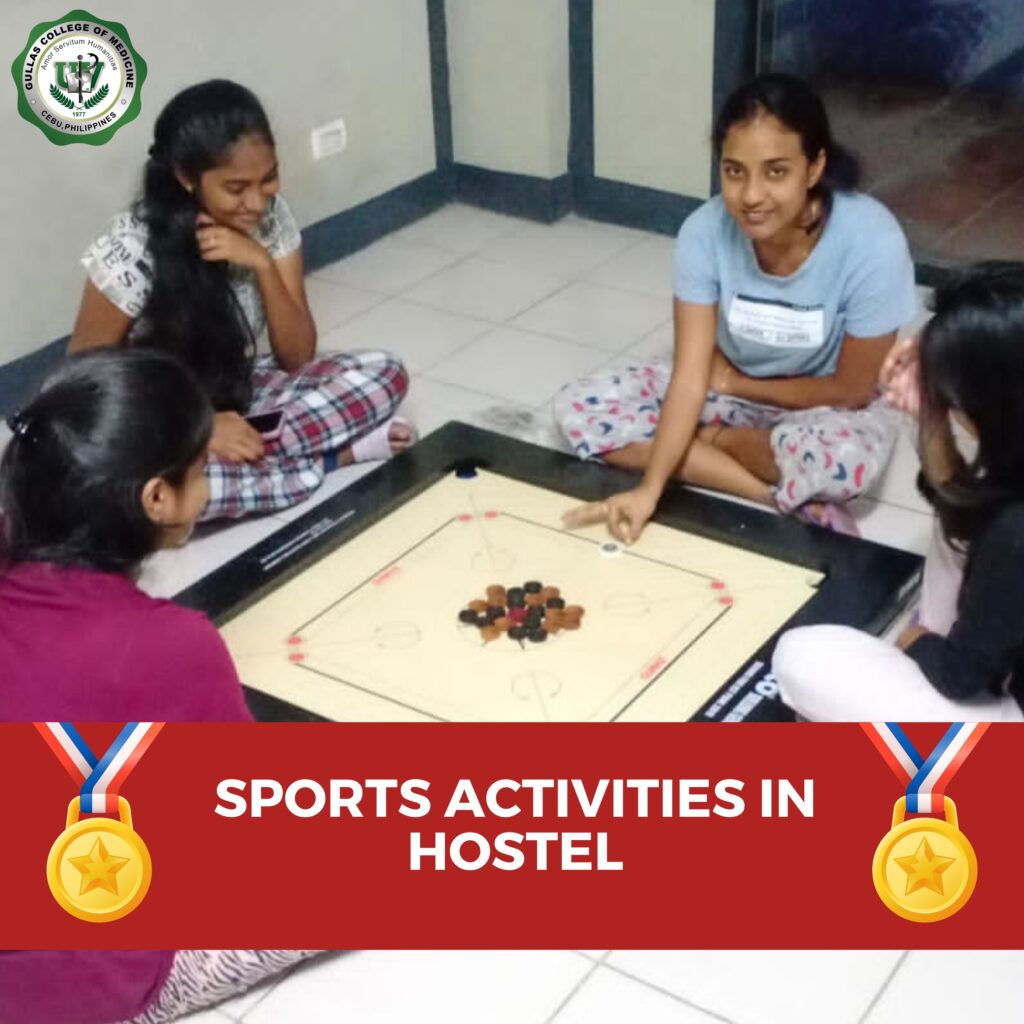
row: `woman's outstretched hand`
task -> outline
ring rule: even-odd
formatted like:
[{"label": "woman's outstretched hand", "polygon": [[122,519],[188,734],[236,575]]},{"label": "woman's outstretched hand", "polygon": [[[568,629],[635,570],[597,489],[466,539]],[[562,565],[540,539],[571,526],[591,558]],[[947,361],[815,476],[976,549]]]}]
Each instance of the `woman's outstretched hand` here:
[{"label": "woman's outstretched hand", "polygon": [[920,409],[920,359],[919,338],[913,337],[896,343],[887,355],[880,372],[879,383],[887,403],[894,408],[918,416]]},{"label": "woman's outstretched hand", "polygon": [[645,525],[654,512],[659,495],[646,486],[642,485],[631,490],[613,495],[601,501],[591,502],[572,509],[563,515],[563,523],[569,530],[602,522],[607,523],[611,536],[629,545],[638,539]]}]

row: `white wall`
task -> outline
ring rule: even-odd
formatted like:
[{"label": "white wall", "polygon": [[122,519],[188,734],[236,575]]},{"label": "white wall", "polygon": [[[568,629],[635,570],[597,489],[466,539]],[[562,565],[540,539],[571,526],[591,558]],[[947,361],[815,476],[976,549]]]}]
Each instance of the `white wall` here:
[{"label": "white wall", "polygon": [[595,173],[601,177],[699,198],[707,198],[710,189],[714,12],[714,0],[594,0]]},{"label": "white wall", "polygon": [[564,0],[447,0],[446,9],[455,161],[484,168],[549,178],[566,174],[569,132],[568,3]]},{"label": "white wall", "polygon": [[[93,11],[102,18],[122,22],[148,66],[140,117],[121,129],[108,144],[56,146],[19,116],[10,79],[0,105],[0,133],[5,141],[5,157],[0,174],[4,236],[0,249],[0,306],[5,313],[0,340],[0,364],[33,350],[70,331],[84,279],[76,258],[109,216],[133,199],[156,113],[171,96],[185,86],[210,77],[231,77],[251,87],[266,105],[278,141],[284,191],[302,225],[342,211],[436,168],[425,0],[184,0],[106,0]],[[23,46],[33,25],[60,17],[65,11],[48,0],[7,0],[3,9],[8,60]],[[349,149],[343,154],[314,164],[309,145],[310,128],[341,116],[349,123]]]}]

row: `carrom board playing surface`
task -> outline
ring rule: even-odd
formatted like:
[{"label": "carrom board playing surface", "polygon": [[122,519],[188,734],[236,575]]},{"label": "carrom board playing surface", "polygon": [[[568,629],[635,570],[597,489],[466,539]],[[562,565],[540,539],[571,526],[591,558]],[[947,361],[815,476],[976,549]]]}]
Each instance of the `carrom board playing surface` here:
[{"label": "carrom board playing surface", "polygon": [[[451,473],[225,625],[222,632],[245,684],[337,720],[588,721],[690,717],[749,656],[813,596],[822,574],[653,523],[634,547],[613,544],[603,526],[575,532],[562,529],[560,516],[577,502],[569,497],[482,470],[467,478]],[[586,609],[579,629],[548,634],[542,641],[481,638],[480,628],[460,622],[457,613],[496,584],[511,588],[533,580],[558,587],[565,600]]]},{"label": "carrom board playing surface", "polygon": [[[259,717],[349,720],[494,721],[728,720],[785,717],[770,671],[770,651],[783,628],[820,621],[843,623],[878,632],[898,613],[920,578],[920,558],[681,488],[670,488],[640,540],[630,548],[613,543],[602,525],[569,532],[560,523],[566,509],[625,488],[630,476],[460,424],[450,424],[178,596],[217,620]],[[557,588],[565,602],[585,609],[578,628],[551,631],[542,642],[510,640],[507,632],[487,642],[478,627],[459,621],[459,613],[491,587],[519,587],[530,580]]]}]

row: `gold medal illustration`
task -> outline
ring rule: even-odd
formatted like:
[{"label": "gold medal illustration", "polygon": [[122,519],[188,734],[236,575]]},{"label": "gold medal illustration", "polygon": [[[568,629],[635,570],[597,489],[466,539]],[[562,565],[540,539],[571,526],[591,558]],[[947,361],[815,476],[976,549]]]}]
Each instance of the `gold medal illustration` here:
[{"label": "gold medal illustration", "polygon": [[875,888],[883,902],[897,915],[915,922],[938,921],[953,915],[967,903],[976,885],[978,873],[977,859],[971,843],[959,829],[956,806],[950,798],[943,797],[944,819],[928,817],[905,820],[906,798],[901,796],[894,807],[891,831],[879,843],[874,856],[872,872]]},{"label": "gold medal illustration", "polygon": [[65,830],[53,843],[47,861],[47,879],[54,898],[67,912],[80,919],[92,922],[112,921],[126,916],[140,904],[149,889],[152,873],[151,859],[146,844],[133,828],[131,810],[127,800],[118,796],[118,819],[99,817],[80,820],[80,797],[75,797],[69,805]]}]

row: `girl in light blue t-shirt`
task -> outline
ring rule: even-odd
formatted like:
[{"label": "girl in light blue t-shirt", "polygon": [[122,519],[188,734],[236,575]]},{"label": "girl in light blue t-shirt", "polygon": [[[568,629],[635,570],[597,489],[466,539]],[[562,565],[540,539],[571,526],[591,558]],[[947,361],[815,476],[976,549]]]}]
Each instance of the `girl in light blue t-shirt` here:
[{"label": "girl in light blue t-shirt", "polygon": [[566,386],[556,398],[556,416],[577,454],[644,472],[637,488],[571,512],[570,524],[606,518],[613,533],[627,541],[637,538],[670,477],[724,491],[851,533],[857,529],[840,503],[866,490],[885,468],[896,437],[896,420],[876,394],[879,369],[897,334],[918,312],[913,265],[904,235],[894,217],[877,201],[856,191],[858,163],[834,141],[822,101],[807,84],[791,75],[767,74],[730,95],[715,124],[714,142],[720,161],[722,192],[688,216],[677,237],[674,283],[675,350],[672,360],[628,364]]}]

